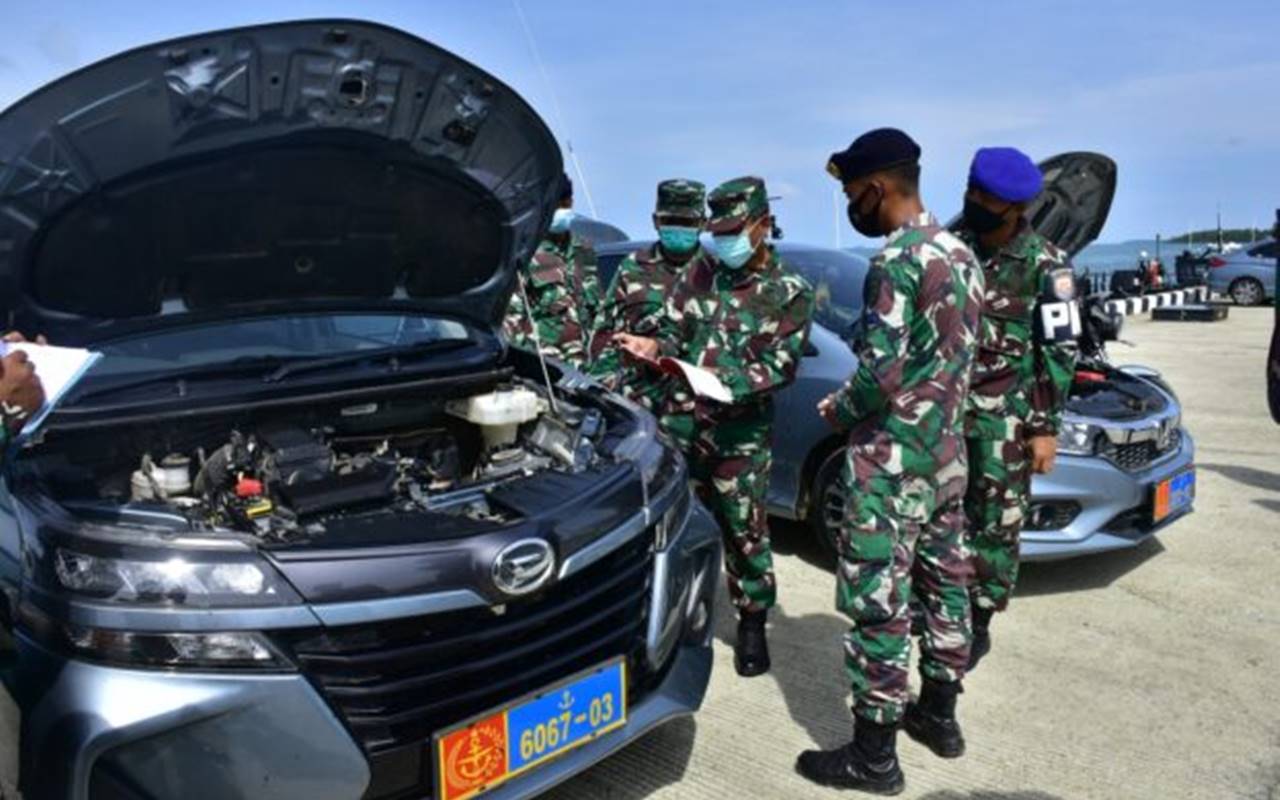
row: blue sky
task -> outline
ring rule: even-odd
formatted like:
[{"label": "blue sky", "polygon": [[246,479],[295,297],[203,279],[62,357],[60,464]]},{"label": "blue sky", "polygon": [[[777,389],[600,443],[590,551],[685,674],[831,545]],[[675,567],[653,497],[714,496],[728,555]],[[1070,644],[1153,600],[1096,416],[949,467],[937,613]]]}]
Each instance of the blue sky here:
[{"label": "blue sky", "polygon": [[[1120,163],[1119,187],[1104,242],[1212,226],[1217,202],[1227,225],[1269,224],[1280,201],[1280,10],[1278,2],[986,2],[982,3],[718,2],[520,0],[550,80],[545,82],[536,66],[513,0],[163,3],[6,0],[1,16],[6,34],[0,46],[0,107],[67,70],[133,46],[201,30],[287,18],[356,15],[402,27],[476,62],[526,95],[562,139],[573,143],[600,214],[638,236],[648,232],[654,185],[662,178],[685,175],[713,183],[742,174],[762,174],[780,200],[775,209],[790,240],[831,244],[836,234],[835,184],[823,171],[827,155],[870,127],[902,126],[923,145],[924,200],[944,218],[958,210],[969,158],[976,147],[993,144],[1017,145],[1038,158],[1071,149],[1097,149]],[[842,244],[864,244],[840,217]]]}]

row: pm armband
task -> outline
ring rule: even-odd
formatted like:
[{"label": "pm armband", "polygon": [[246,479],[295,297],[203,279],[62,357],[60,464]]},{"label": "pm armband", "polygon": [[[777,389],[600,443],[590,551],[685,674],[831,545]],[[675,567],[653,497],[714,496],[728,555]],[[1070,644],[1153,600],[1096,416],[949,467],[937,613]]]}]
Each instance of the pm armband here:
[{"label": "pm armband", "polygon": [[1035,311],[1035,334],[1038,341],[1044,343],[1066,344],[1075,342],[1082,333],[1082,325],[1080,311],[1075,295],[1075,278],[1071,270],[1061,269],[1049,273],[1046,289]]}]

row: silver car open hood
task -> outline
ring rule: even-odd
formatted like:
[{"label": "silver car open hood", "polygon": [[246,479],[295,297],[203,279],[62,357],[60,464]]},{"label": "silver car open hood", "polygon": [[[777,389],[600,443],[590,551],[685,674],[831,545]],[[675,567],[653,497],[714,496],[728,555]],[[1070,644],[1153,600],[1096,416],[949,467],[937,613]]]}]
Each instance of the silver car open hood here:
[{"label": "silver car open hood", "polygon": [[68,344],[85,344],[127,333],[211,318],[316,309],[416,310],[453,315],[488,328],[499,322],[519,263],[528,260],[554,206],[562,166],[558,145],[542,120],[513,90],[471,64],[412,35],[369,22],[321,20],[282,23],[200,34],[132,50],[86,67],[41,88],[0,113],[0,304],[9,314],[6,324]]}]

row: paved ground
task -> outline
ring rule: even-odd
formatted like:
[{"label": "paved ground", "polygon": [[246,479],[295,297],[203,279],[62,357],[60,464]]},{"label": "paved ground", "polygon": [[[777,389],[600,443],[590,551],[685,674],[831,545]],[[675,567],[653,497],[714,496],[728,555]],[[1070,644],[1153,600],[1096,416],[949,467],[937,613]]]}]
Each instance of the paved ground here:
[{"label": "paved ground", "polygon": [[[1028,568],[1014,608],[995,627],[995,652],[968,683],[961,707],[970,753],[958,761],[940,761],[907,739],[901,747],[910,798],[933,800],[1051,800],[1055,798],[1238,798],[1280,800],[1280,431],[1266,416],[1263,365],[1270,327],[1270,311],[1233,309],[1228,322],[1205,326],[1128,320],[1126,333],[1138,346],[1113,348],[1117,362],[1144,362],[1164,371],[1183,398],[1188,424],[1199,443],[1199,510],[1145,547],[1129,552]],[[556,800],[640,800],[644,798],[779,798],[837,796],[811,787],[792,775],[793,758],[802,748],[839,743],[849,733],[848,700],[840,670],[838,639],[846,623],[832,611],[834,577],[821,566],[801,530],[779,527],[779,572],[783,604],[772,625],[775,668],[771,676],[745,681],[735,677],[725,636],[732,634],[723,607],[712,687],[698,718],[671,724],[554,792]],[[0,692],[0,796],[13,777],[16,719],[11,702]]]},{"label": "paved ground", "polygon": [[[1186,421],[1197,440],[1200,485],[1196,512],[1139,550],[1028,568],[1013,610],[995,625],[995,651],[968,683],[960,705],[970,753],[958,761],[941,761],[905,737],[900,748],[911,798],[946,800],[1049,800],[1053,798],[1242,798],[1280,800],[1280,429],[1266,416],[1264,366],[1271,311],[1233,308],[1228,322],[1209,325],[1128,320],[1125,335],[1137,344],[1111,351],[1117,362],[1144,362],[1164,371],[1184,401]],[[771,676],[745,681],[734,675],[723,616],[712,687],[697,720],[671,724],[556,791],[557,800],[668,798],[779,798],[839,796],[804,784],[791,770],[796,753],[815,744],[830,746],[847,737],[849,721],[837,643],[845,623],[832,609],[834,580],[803,542],[803,531],[779,528],[779,582],[783,604],[771,628],[775,667]]]}]

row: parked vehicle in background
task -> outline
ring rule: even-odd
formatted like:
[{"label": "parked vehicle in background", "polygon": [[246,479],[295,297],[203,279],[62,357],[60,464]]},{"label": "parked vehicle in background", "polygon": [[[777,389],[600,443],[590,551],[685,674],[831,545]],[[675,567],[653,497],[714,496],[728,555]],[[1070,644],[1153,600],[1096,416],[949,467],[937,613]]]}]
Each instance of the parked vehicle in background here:
[{"label": "parked vehicle in background", "polygon": [[274,800],[530,798],[701,703],[711,672],[712,611],[721,561],[720,535],[706,511],[692,501],[682,456],[657,438],[653,417],[577,373],[506,345],[499,332],[517,264],[527,263],[552,214],[563,164],[553,134],[521,96],[479,68],[414,36],[377,24],[346,20],[290,22],[195,35],[141,48],[83,67],[0,112],[0,305],[17,327],[104,354],[34,437],[8,452],[0,482],[0,621],[16,641],[17,667],[3,674],[21,709],[21,789],[28,800],[199,798]]},{"label": "parked vehicle in background", "polygon": [[[1111,368],[1092,361],[1093,371],[1072,391],[1060,439],[1060,453],[1054,473],[1033,478],[1031,510],[1022,542],[1025,560],[1058,559],[1137,545],[1191,509],[1189,492],[1169,494],[1174,481],[1184,489],[1194,458],[1194,442],[1181,424],[1181,409],[1176,396],[1155,371],[1143,367]],[[781,423],[774,447],[774,463],[768,499],[771,514],[805,522],[825,548],[832,548],[846,501],[837,482],[844,441],[815,411],[818,402],[844,383],[857,367],[857,359],[847,343],[862,316],[867,260],[853,253],[781,241],[775,245],[784,264],[815,287],[815,313],[809,347],[794,383],[779,393],[775,409]],[[1115,168],[1108,158],[1088,153],[1071,153],[1043,163],[1047,188],[1029,216],[1036,228],[1073,255],[1098,235],[1106,218],[1115,184]],[[607,284],[625,255],[653,243],[640,241],[598,247],[601,280]],[[1101,353],[1103,336],[1099,332],[1097,350]]]},{"label": "parked vehicle in background", "polygon": [[571,225],[571,232],[596,246],[626,241],[630,238],[623,230],[609,223],[579,214],[574,216]]},{"label": "parked vehicle in background", "polygon": [[1211,256],[1208,261],[1208,287],[1215,293],[1230,297],[1235,303],[1245,306],[1261,305],[1276,297],[1276,263],[1278,248],[1276,240],[1272,239],[1232,251]]}]

